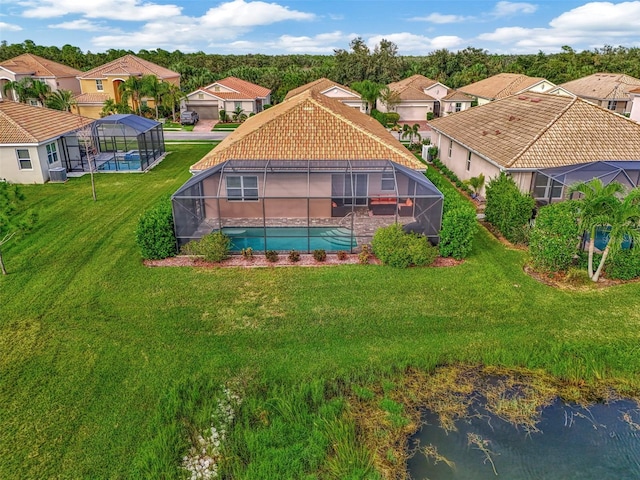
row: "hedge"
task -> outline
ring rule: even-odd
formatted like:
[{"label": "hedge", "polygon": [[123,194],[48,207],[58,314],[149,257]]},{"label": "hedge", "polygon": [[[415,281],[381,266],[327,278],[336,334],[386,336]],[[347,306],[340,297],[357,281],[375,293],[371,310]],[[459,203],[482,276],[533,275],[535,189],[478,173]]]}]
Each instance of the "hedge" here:
[{"label": "hedge", "polygon": [[486,196],[485,219],[499,230],[502,235],[512,243],[527,243],[527,230],[535,205],[535,200],[529,195],[522,194],[515,182],[511,177],[502,172],[499,176],[491,180],[486,188]]},{"label": "hedge", "polygon": [[529,249],[533,266],[538,269],[553,271],[565,271],[570,267],[578,251],[580,230],[578,226],[578,203],[572,200],[544,206],[540,209],[535,221],[535,225],[531,232],[529,242]]},{"label": "hedge", "polygon": [[425,236],[405,233],[400,224],[394,224],[387,227],[383,227],[376,230],[372,240],[372,245],[373,251],[380,261],[385,265],[400,268],[406,268],[412,265],[419,266],[426,266],[432,264],[438,253],[437,248],[431,246]]},{"label": "hedge", "polygon": [[136,242],[140,248],[143,259],[160,259],[175,256],[177,252],[177,246],[174,231],[174,227],[171,201],[169,197],[164,197],[156,206],[148,210],[141,215],[139,219],[135,234]]}]

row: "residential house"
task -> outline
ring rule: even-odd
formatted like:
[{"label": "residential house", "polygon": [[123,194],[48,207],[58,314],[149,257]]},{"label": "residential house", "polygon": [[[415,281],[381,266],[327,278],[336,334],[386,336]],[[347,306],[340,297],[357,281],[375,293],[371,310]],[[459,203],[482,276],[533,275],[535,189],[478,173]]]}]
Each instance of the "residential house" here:
[{"label": "residential house", "polygon": [[[51,91],[68,90],[76,94],[80,93],[80,84],[77,78],[81,73],[80,71],[62,64],[46,59],[30,53],[26,53],[10,59],[0,62],[0,98],[8,98],[11,100],[19,101],[14,91],[5,95],[5,85],[13,81],[19,81],[24,78],[28,78],[41,81],[48,85]],[[39,105],[38,99],[30,99],[29,103],[33,105]]]},{"label": "residential house", "polygon": [[439,157],[460,179],[465,180],[483,174],[488,181],[503,171],[510,174],[523,192],[531,192],[539,202],[548,202],[564,198],[564,186],[555,184],[549,176],[543,174],[545,169],[595,162],[610,161],[618,162],[640,160],[640,125],[628,119],[579,98],[530,92],[526,92],[489,103],[452,116],[433,120],[429,124],[432,130],[432,143],[439,148]]},{"label": "residential house", "polygon": [[458,88],[460,91],[477,99],[478,105],[483,105],[490,102],[510,96],[526,92],[542,92],[546,93],[557,86],[546,79],[538,77],[531,77],[522,74],[506,73],[501,73],[463,87]]},{"label": "residential house", "polygon": [[631,102],[632,100],[630,91],[640,87],[640,79],[635,78],[628,75],[615,73],[597,73],[568,82],[560,85],[566,90],[590,102],[617,113],[622,114],[629,113],[631,109]]},{"label": "residential house", "polygon": [[38,107],[3,99],[0,103],[0,180],[24,184],[48,182],[51,170],[64,170],[66,161],[75,160],[80,154],[77,137],[74,132],[93,123],[92,119],[61,111]]},{"label": "residential house", "polygon": [[362,100],[361,95],[350,88],[333,81],[326,78],[321,78],[289,91],[285,97],[285,101],[303,92],[308,91],[319,93],[331,98],[335,99],[348,106],[359,109],[362,113],[366,113],[366,103]]},{"label": "residential house", "polygon": [[[471,106],[472,98],[455,91],[443,84],[422,75],[417,74],[400,81],[388,84],[389,89],[398,94],[400,103],[392,109],[400,115],[400,122],[417,122],[426,120],[429,113],[436,117],[464,110]],[[382,102],[378,102],[378,109],[382,112],[387,112],[387,108]]]},{"label": "residential house", "polygon": [[308,89],[246,121],[190,169],[195,175],[172,196],[176,236],[180,245],[218,229],[231,236],[236,250],[242,248],[309,251],[320,248],[327,250],[353,250],[369,242],[378,227],[398,222],[411,223],[435,242],[438,238],[442,212],[442,195],[420,170],[426,168],[376,120],[318,91]]},{"label": "residential house", "polygon": [[630,118],[636,122],[640,122],[640,88],[636,88],[629,91],[631,97]]},{"label": "residential house", "polygon": [[[105,101],[112,99],[117,102],[121,102],[122,96],[120,86],[130,77],[141,77],[145,75],[154,75],[161,81],[180,85],[180,74],[140,58],[132,54],[128,54],[115,60],[86,72],[82,73],[78,76],[82,93],[75,98],[76,102],[73,112],[92,118],[99,118]],[[142,99],[142,103],[150,107],[154,105],[152,99]],[[128,104],[135,109],[131,99]]]},{"label": "residential house", "polygon": [[269,105],[271,101],[269,89],[235,77],[228,77],[188,94],[181,104],[181,111],[188,110],[197,112],[200,119],[218,119],[220,110],[224,110],[230,116],[236,111],[241,111],[246,115],[262,112],[264,105]]}]

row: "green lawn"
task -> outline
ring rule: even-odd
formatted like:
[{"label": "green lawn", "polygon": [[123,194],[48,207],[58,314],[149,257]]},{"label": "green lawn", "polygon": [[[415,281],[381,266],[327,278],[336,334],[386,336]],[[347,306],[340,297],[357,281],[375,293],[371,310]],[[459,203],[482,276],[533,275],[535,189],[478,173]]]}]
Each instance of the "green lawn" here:
[{"label": "green lawn", "polygon": [[[370,380],[410,366],[422,368],[458,361],[542,369],[566,379],[612,379],[635,386],[640,385],[640,314],[637,307],[640,283],[583,292],[562,291],[540,284],[522,273],[525,253],[505,248],[484,231],[478,233],[473,255],[459,267],[397,270],[373,265],[308,268],[231,269],[144,268],[132,236],[139,214],[164,195],[174,192],[190,175],[187,168],[204,155],[210,145],[170,145],[171,154],[158,166],[146,174],[97,175],[98,202],[92,202],[89,176],[58,184],[24,186],[28,202],[41,215],[38,226],[25,240],[11,244],[4,253],[9,275],[0,279],[0,478],[152,478],[150,465],[176,464],[187,439],[178,440],[190,423],[207,426],[199,395],[185,393],[198,384],[217,385],[238,378],[259,398],[316,385]],[[318,464],[297,465],[295,460],[306,456],[289,445],[281,445],[287,459],[253,458],[282,469],[254,473],[255,463],[234,478],[301,478],[297,472],[318,470]],[[325,417],[330,407],[311,393]],[[247,422],[246,431],[263,432],[255,423]],[[304,437],[305,432],[290,432],[291,438]],[[251,409],[266,409],[255,400]],[[278,442],[267,435],[261,443]],[[263,451],[249,445],[248,451]]]},{"label": "green lawn", "polygon": [[228,122],[226,123],[217,123],[214,125],[212,130],[226,130],[235,129],[241,124],[239,123],[232,123]]}]

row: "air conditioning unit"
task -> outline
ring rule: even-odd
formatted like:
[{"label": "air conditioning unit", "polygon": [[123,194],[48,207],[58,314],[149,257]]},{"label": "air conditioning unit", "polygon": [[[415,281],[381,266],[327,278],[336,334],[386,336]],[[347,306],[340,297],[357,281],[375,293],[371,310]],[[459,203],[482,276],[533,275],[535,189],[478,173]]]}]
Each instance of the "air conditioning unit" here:
[{"label": "air conditioning unit", "polygon": [[50,178],[50,182],[55,183],[65,183],[67,180],[67,172],[66,168],[62,167],[57,167],[49,169]]}]

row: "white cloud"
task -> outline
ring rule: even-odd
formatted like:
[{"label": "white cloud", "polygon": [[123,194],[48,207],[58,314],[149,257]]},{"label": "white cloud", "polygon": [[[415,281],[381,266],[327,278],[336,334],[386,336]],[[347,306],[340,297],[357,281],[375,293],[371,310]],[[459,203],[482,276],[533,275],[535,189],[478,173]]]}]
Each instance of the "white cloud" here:
[{"label": "white cloud", "polygon": [[416,17],[409,19],[412,21],[423,21],[436,24],[440,24],[461,23],[473,19],[473,17],[467,16],[456,15],[436,13],[433,13],[425,17]]},{"label": "white cloud", "polygon": [[314,14],[293,10],[277,4],[258,1],[234,0],[209,9],[201,19],[203,25],[210,27],[248,27],[262,25],[267,25],[287,20],[312,20],[316,17]]},{"label": "white cloud", "polygon": [[[547,28],[502,27],[491,32],[478,35],[478,39],[507,45],[509,50],[514,51],[530,52],[535,50],[556,51],[563,45],[588,45],[592,48],[599,47],[605,44],[630,43],[627,38],[636,37],[640,27],[640,0],[615,4],[608,2],[591,2],[564,13],[552,20]],[[593,45],[594,38],[598,40],[599,45]]]},{"label": "white cloud", "polygon": [[262,52],[268,53],[272,52],[331,54],[336,49],[343,48],[353,38],[358,34],[345,34],[339,30],[334,32],[324,33],[313,36],[297,36],[283,35],[272,41],[262,41],[258,42],[241,40],[229,43],[212,43],[208,46],[230,52],[239,53]]},{"label": "white cloud", "polygon": [[503,1],[499,1],[495,6],[492,15],[496,17],[501,17],[512,16],[518,14],[529,14],[534,13],[537,9],[537,5],[529,3],[513,2]]},{"label": "white cloud", "polygon": [[378,35],[370,36],[367,40],[367,45],[371,48],[380,43],[383,38],[394,43],[398,46],[398,50],[401,55],[416,54],[425,54],[430,51],[445,48],[449,49],[461,46],[465,40],[457,36],[439,36],[432,38],[407,32]]},{"label": "white cloud", "polygon": [[0,31],[19,31],[23,30],[21,26],[4,22],[0,22]]},{"label": "white cloud", "polygon": [[48,26],[49,28],[71,30],[94,31],[104,31],[106,30],[114,32],[112,31],[116,30],[112,27],[108,27],[104,25],[84,19],[76,20]]},{"label": "white cloud", "polygon": [[139,21],[146,21],[161,18],[169,18],[181,14],[181,7],[170,4],[164,5],[138,0],[119,0],[115,2],[111,0],[29,0],[18,3],[26,8],[22,15],[31,18],[42,18],[59,17],[71,14],[77,14],[89,18],[100,18],[116,20]]}]

